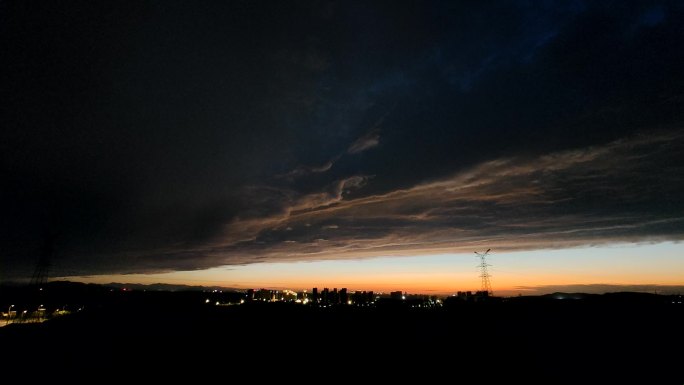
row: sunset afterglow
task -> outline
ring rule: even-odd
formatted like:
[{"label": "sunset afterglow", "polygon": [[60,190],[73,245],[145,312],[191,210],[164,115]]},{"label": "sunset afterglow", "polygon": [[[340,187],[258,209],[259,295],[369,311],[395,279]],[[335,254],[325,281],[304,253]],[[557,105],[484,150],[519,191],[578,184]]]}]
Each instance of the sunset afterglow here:
[{"label": "sunset afterglow", "polygon": [[[452,294],[457,291],[478,290],[480,282],[474,254],[440,254],[435,255],[408,257],[383,257],[359,260],[275,263],[267,263],[158,274],[107,275],[88,277],[70,277],[84,282],[101,283],[166,283],[180,285],[214,286],[244,289],[257,288],[309,290],[313,287],[346,288],[350,290],[370,290],[386,292],[399,290],[414,293]],[[606,290],[622,290],[678,292],[684,288],[681,278],[684,274],[684,244],[661,243],[557,250],[543,250],[494,254],[490,258],[493,289],[500,295],[535,294],[565,291],[600,292]]]}]

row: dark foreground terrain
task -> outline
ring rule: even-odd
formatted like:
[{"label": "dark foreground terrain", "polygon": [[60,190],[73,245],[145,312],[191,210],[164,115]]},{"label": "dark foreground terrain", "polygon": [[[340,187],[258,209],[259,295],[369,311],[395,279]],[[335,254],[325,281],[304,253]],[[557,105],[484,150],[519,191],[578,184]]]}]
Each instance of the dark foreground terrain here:
[{"label": "dark foreground terrain", "polygon": [[673,303],[668,297],[619,294],[560,300],[549,297],[516,298],[498,302],[458,303],[435,309],[414,309],[397,306],[374,308],[346,306],[325,309],[286,303],[249,303],[237,306],[211,306],[195,300],[195,296],[167,293],[122,296],[116,300],[40,324],[9,325],[0,329],[4,377],[33,382],[56,378],[84,381],[92,383],[153,381],[190,380],[193,384],[216,378],[223,383],[239,382],[258,383],[270,380],[326,383],[378,381],[472,383],[683,383],[684,305]]}]

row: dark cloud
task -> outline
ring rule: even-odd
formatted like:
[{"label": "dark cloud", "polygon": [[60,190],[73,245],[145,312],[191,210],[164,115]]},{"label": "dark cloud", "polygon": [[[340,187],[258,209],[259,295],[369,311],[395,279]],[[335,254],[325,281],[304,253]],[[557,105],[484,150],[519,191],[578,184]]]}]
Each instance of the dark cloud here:
[{"label": "dark cloud", "polygon": [[[362,177],[340,181],[327,193],[303,195],[287,201],[289,205],[275,215],[234,221],[227,226],[220,242],[197,254],[209,253],[219,260],[216,264],[254,262],[265,259],[274,260],[315,258],[319,259],[459,251],[469,251],[484,247],[493,247],[500,251],[558,248],[617,242],[645,242],[683,239],[684,212],[677,198],[683,184],[684,169],[677,161],[684,146],[684,134],[661,131],[617,141],[605,145],[552,153],[536,157],[501,158],[485,162],[450,176],[383,194],[344,199],[342,191],[349,186],[362,188]],[[656,170],[662,164],[670,164],[667,168]]]},{"label": "dark cloud", "polygon": [[0,4],[1,92],[0,166],[2,171],[0,235],[4,275],[29,274],[45,239],[52,239],[56,268],[68,273],[136,272],[207,268],[218,264],[463,250],[486,245],[506,249],[558,247],[619,241],[682,239],[681,162],[684,91],[684,33],[681,27],[684,8],[680,2],[587,2],[521,3],[269,2],[108,4],[58,1],[38,8],[20,1]]}]

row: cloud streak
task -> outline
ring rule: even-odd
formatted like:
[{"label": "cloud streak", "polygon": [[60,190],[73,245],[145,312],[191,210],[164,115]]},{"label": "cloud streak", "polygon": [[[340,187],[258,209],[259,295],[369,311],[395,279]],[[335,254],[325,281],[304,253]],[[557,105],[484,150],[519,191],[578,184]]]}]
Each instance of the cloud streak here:
[{"label": "cloud streak", "polygon": [[377,120],[371,129],[365,134],[352,143],[347,150],[347,153],[352,154],[357,154],[373,148],[380,144],[380,130],[385,120],[388,115],[396,106],[396,104],[391,108]]},{"label": "cloud streak", "polygon": [[[275,214],[232,220],[214,241],[193,249],[169,253],[167,269],[186,269],[185,258],[192,258],[194,269],[229,264],[355,258],[378,256],[465,252],[491,247],[499,252],[574,247],[622,242],[647,242],[684,239],[684,216],[678,194],[683,184],[684,166],[675,161],[684,148],[684,135],[669,130],[618,140],[608,144],[526,158],[504,158],[485,162],[450,176],[385,193],[349,199],[344,197],[348,191],[364,188],[370,179],[361,175],[338,180],[323,191],[298,196],[292,191],[269,195],[270,205],[279,208]],[[141,262],[150,257],[158,270],[160,257],[139,256]],[[659,164],[670,164],[666,169],[655,169]],[[663,205],[659,210],[653,210],[653,205]],[[138,268],[147,269],[142,263]]]},{"label": "cloud streak", "polygon": [[286,178],[290,179],[297,178],[308,175],[312,174],[323,173],[329,171],[332,167],[334,163],[340,157],[336,157],[318,166],[299,166],[292,170],[284,174],[277,176],[280,178]]},{"label": "cloud streak", "polygon": [[367,150],[377,146],[379,144],[380,136],[377,132],[371,132],[358,139],[348,148],[347,152],[350,154],[356,154]]}]

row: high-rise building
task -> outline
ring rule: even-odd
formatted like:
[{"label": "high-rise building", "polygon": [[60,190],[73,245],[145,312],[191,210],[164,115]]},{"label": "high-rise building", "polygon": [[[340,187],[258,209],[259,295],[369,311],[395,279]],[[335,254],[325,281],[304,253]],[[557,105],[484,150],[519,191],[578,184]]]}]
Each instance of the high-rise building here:
[{"label": "high-rise building", "polygon": [[347,292],[347,288],[341,288],[339,292],[339,302],[344,305],[351,304],[349,300],[349,297]]},{"label": "high-rise building", "polygon": [[329,290],[328,288],[324,288],[321,293],[321,301],[323,304],[324,305],[328,305],[330,301]]}]

